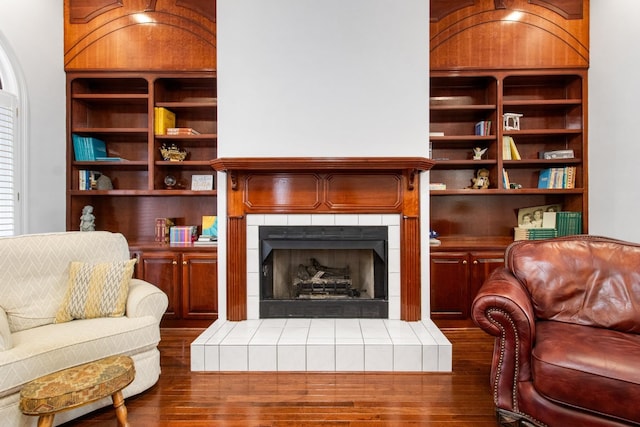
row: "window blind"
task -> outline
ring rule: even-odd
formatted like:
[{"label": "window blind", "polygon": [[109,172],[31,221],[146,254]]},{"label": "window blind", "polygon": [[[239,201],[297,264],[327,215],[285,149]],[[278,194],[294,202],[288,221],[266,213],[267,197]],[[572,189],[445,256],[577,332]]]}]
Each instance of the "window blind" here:
[{"label": "window blind", "polygon": [[15,126],[17,122],[17,98],[12,94],[0,90],[0,236],[10,236],[14,235],[15,229],[15,207],[14,172],[15,150],[14,146],[15,140]]}]

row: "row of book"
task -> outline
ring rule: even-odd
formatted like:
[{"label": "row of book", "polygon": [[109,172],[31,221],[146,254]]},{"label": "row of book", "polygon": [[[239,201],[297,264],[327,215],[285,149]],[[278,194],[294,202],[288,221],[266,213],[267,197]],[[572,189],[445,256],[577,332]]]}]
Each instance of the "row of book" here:
[{"label": "row of book", "polygon": [[557,212],[544,212],[544,228],[514,227],[514,240],[536,240],[582,234],[582,213],[573,211],[561,211]]},{"label": "row of book", "polygon": [[491,134],[491,123],[493,123],[489,120],[485,120],[483,121],[477,122],[475,125],[475,132],[474,132],[476,136],[487,136]]},{"label": "row of book", "polygon": [[96,161],[105,159],[107,156],[106,143],[103,141],[94,137],[82,136],[76,134],[72,134],[72,138],[75,160],[78,161]]},{"label": "row of book", "polygon": [[181,136],[194,135],[198,135],[201,133],[192,127],[176,127],[176,116],[174,112],[164,107],[154,107],[154,131],[155,135]]},{"label": "row of book", "polygon": [[91,190],[97,188],[97,180],[101,174],[99,172],[88,170],[79,170],[79,183],[78,190]]},{"label": "row of book", "polygon": [[212,246],[217,244],[217,216],[213,215],[206,215],[202,217],[202,223],[201,227],[202,233],[198,236],[198,226],[194,225],[189,225],[181,226],[175,225],[176,218],[156,218],[155,223],[155,241],[160,243],[181,244],[192,244],[198,246]]},{"label": "row of book", "polygon": [[547,168],[540,171],[538,183],[538,188],[543,189],[570,189],[575,188],[576,166],[566,166],[564,167],[559,167]]}]

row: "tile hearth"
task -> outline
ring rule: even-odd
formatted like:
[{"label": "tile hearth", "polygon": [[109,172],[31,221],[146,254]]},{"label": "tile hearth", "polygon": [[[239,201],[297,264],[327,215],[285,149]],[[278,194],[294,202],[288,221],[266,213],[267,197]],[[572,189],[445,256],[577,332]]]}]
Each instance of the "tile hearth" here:
[{"label": "tile hearth", "polygon": [[372,371],[407,371],[426,372],[451,371],[451,344],[431,320],[414,322],[385,319],[256,319],[237,322],[217,320],[191,344],[191,371],[340,371],[345,372]]}]

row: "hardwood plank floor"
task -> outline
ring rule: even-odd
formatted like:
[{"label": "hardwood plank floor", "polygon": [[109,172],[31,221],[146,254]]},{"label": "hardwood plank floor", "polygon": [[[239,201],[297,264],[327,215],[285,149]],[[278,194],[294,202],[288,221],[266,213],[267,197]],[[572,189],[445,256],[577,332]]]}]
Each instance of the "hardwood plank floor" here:
[{"label": "hardwood plank floor", "polygon": [[[478,329],[452,329],[443,331],[453,344],[453,373],[245,373],[190,372],[190,343],[201,333],[199,329],[162,329],[161,356],[162,373],[156,385],[140,395],[126,400],[131,427],[178,426],[278,427],[283,426],[444,426],[448,427],[471,426],[497,426],[489,383],[489,370],[493,341],[488,335]],[[64,425],[69,427],[117,426],[114,410],[109,407],[97,411]]]}]

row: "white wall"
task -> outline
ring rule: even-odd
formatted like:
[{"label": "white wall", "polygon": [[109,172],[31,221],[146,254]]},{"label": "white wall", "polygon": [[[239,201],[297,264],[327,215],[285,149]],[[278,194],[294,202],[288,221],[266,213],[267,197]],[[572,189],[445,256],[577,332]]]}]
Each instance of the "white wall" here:
[{"label": "white wall", "polygon": [[590,3],[591,28],[589,86],[589,116],[590,234],[604,235],[640,243],[640,228],[637,224],[640,211],[639,147],[640,81],[636,76],[640,67],[640,50],[635,44],[640,38],[640,27],[636,19],[640,14],[640,2],[632,0],[600,1],[596,0]]},{"label": "white wall", "polygon": [[423,156],[427,154],[428,121],[428,1],[418,0],[218,0],[217,9],[219,157],[317,156],[321,157],[384,156]]},{"label": "white wall", "polygon": [[0,0],[0,30],[4,41],[8,43],[19,64],[24,76],[28,98],[28,111],[19,113],[28,115],[29,123],[27,131],[27,177],[23,194],[27,194],[26,206],[26,217],[23,233],[55,231],[65,230],[65,116],[65,78],[63,66],[63,1],[22,0],[18,1]]}]

